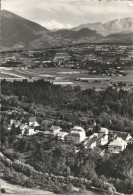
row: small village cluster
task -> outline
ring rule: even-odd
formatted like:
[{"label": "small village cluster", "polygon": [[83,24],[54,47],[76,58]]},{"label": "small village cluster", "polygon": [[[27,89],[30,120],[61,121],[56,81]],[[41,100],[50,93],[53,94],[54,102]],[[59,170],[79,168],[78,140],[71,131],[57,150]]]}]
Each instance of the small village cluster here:
[{"label": "small village cluster", "polygon": [[94,149],[96,147],[104,147],[111,153],[119,153],[124,150],[127,146],[128,144],[133,143],[133,139],[130,133],[113,131],[114,130],[108,130],[107,128],[101,127],[98,133],[93,131],[94,126],[96,126],[95,122],[88,130],[92,132],[93,132],[91,136],[86,136],[86,132],[85,131],[82,127],[78,126],[74,126],[74,127],[70,129],[68,133],[61,130],[63,129],[58,126],[56,126],[52,125],[50,129],[45,131],[35,130],[40,126],[39,124],[34,117],[30,117],[28,121],[28,123],[23,123],[19,121],[12,119],[10,121],[10,125],[8,126],[8,130],[11,130],[13,126],[18,129],[18,134],[22,136],[26,135],[28,136],[33,135],[38,133],[42,133],[43,134],[45,138],[53,138],[57,140],[63,141],[67,143],[73,143],[76,145],[80,145],[87,149],[88,148]]}]

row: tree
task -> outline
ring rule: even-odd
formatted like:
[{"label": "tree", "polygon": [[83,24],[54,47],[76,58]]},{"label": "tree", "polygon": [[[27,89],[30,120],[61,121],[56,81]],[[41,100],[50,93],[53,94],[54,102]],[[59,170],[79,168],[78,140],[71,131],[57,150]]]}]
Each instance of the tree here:
[{"label": "tree", "polygon": [[80,191],[79,192],[83,194],[86,192],[86,186],[82,184],[80,188]]},{"label": "tree", "polygon": [[69,183],[67,186],[67,191],[69,192],[73,192],[73,187],[72,183]]},{"label": "tree", "polygon": [[5,188],[1,188],[1,193],[3,194],[7,193],[6,192]]}]

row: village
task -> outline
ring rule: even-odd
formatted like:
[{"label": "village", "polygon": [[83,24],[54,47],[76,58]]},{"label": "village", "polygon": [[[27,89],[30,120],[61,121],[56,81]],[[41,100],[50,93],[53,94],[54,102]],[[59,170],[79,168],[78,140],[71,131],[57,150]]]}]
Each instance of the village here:
[{"label": "village", "polygon": [[133,50],[132,52],[133,47],[129,45],[109,45],[83,44],[81,45],[77,45],[61,48],[54,48],[42,50],[24,51],[20,49],[21,50],[7,51],[2,51],[0,55],[1,66],[4,67],[14,67],[24,69],[31,69],[38,68],[55,67],[66,68],[79,69],[83,68],[89,70],[89,74],[93,75],[97,74],[114,75],[126,75],[126,72],[122,70],[124,65],[130,65],[133,57]]},{"label": "village", "polygon": [[41,134],[44,139],[46,139],[50,141],[54,141],[54,140],[69,144],[70,143],[74,144],[76,153],[80,151],[81,148],[87,149],[89,148],[93,150],[95,148],[99,148],[101,149],[99,154],[103,156],[106,152],[107,153],[117,154],[123,151],[128,145],[133,144],[133,139],[130,133],[114,131],[112,130],[108,130],[108,129],[104,127],[100,127],[98,131],[97,129],[95,120],[94,122],[88,129],[89,134],[90,135],[86,136],[86,132],[83,128],[79,126],[75,126],[72,128],[67,132],[63,131],[61,127],[53,125],[45,130],[46,131],[38,130],[40,125],[37,121],[35,117],[30,117],[27,123],[24,123],[19,120],[10,119],[10,123],[7,128],[8,131],[11,131],[12,128],[15,128],[17,131],[17,136],[20,140],[23,136],[32,136],[37,134]]}]

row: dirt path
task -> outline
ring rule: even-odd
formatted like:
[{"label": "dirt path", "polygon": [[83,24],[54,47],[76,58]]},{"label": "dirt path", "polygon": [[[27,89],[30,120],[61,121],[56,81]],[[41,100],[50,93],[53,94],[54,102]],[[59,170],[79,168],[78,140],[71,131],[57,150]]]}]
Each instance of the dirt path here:
[{"label": "dirt path", "polygon": [[8,183],[8,182],[0,178],[0,182],[1,188],[5,188],[6,190],[6,194],[15,195],[54,195],[54,193],[52,192],[42,190],[26,188],[23,187],[18,185]]}]

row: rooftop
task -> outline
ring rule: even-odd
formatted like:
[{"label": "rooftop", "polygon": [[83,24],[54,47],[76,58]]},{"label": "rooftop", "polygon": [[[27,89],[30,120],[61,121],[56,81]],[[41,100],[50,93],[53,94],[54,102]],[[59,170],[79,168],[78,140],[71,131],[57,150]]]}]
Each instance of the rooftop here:
[{"label": "rooftop", "polygon": [[109,146],[122,146],[123,144],[127,144],[127,142],[122,139],[123,138],[118,137],[110,143]]},{"label": "rooftop", "polygon": [[52,125],[50,129],[51,130],[60,130],[62,129],[58,126],[56,126]]}]

